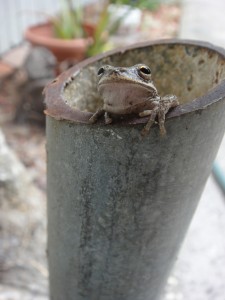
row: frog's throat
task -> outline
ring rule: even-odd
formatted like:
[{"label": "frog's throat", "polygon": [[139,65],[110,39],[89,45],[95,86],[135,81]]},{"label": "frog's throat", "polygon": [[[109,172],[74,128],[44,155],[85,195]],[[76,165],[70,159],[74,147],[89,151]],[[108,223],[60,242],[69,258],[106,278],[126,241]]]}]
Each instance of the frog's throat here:
[{"label": "frog's throat", "polygon": [[[112,106],[107,103],[104,103],[103,108],[105,111],[114,114],[121,115],[134,114],[132,113],[137,114],[144,111],[145,110],[152,110],[156,105],[155,101],[151,101],[148,99],[140,103],[132,105],[120,106]],[[158,104],[158,101],[157,102]]]}]

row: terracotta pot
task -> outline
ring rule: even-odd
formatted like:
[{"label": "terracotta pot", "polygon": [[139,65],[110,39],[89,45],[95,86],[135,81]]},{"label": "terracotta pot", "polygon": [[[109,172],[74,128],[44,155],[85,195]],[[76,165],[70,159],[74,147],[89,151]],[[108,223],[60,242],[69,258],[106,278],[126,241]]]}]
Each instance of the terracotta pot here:
[{"label": "terracotta pot", "polygon": [[69,40],[65,40],[58,38],[54,37],[53,27],[51,23],[45,23],[29,27],[25,32],[25,38],[33,45],[46,47],[48,49],[54,54],[59,62],[63,61],[67,59],[71,59],[79,61],[85,58],[85,54],[88,46],[91,42],[91,35],[93,35],[94,29],[89,24],[84,26],[88,36],[90,37],[85,38],[80,38]]}]

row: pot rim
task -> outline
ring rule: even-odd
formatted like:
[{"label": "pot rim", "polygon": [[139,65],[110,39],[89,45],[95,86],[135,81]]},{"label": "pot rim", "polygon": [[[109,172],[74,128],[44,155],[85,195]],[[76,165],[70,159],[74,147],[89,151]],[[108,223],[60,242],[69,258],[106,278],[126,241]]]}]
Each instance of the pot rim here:
[{"label": "pot rim", "polygon": [[[225,59],[225,49],[207,42],[197,40],[179,39],[163,39],[159,40],[139,43],[106,52],[84,60],[61,74],[46,86],[44,90],[46,109],[44,110],[45,114],[59,120],[65,120],[76,123],[88,123],[89,118],[93,115],[93,113],[72,108],[63,100],[63,90],[75,77],[83,68],[98,61],[99,60],[115,54],[124,54],[124,52],[139,48],[139,49],[151,46],[164,45],[166,44],[171,45],[179,45],[198,46],[216,52]],[[224,79],[213,88],[208,90],[204,95],[196,98],[192,101],[188,103],[180,105],[176,107],[166,115],[166,119],[177,117],[188,113],[200,111],[207,108],[209,105],[225,99],[225,79]],[[120,121],[118,120],[116,124],[130,125],[133,124],[142,124],[146,123],[147,118],[133,117],[135,118]],[[96,123],[98,124],[104,123],[100,121]]]},{"label": "pot rim", "polygon": [[90,37],[79,38],[69,39],[63,39],[47,35],[39,34],[38,35],[38,30],[44,28],[52,29],[51,28],[52,26],[50,21],[45,23],[39,23],[41,24],[31,26],[27,28],[24,34],[25,39],[31,43],[37,45],[56,48],[65,49],[71,48],[73,51],[75,47],[83,49],[85,47],[91,42],[92,38]]}]

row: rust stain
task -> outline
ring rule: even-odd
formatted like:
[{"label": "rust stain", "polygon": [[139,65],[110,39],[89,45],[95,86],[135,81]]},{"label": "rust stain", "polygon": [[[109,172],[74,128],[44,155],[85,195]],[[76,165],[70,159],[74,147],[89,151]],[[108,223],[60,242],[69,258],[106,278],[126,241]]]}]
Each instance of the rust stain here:
[{"label": "rust stain", "polygon": [[200,59],[198,63],[200,65],[205,63],[205,60],[204,59]]}]

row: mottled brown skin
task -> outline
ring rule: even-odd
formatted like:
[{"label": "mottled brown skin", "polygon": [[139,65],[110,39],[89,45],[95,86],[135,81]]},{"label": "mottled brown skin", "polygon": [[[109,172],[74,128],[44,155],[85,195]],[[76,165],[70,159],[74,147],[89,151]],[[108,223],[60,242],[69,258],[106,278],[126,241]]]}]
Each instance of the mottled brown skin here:
[{"label": "mottled brown skin", "polygon": [[103,107],[98,110],[89,120],[90,124],[96,122],[99,117],[104,114],[106,124],[112,123],[112,115],[118,115],[137,114],[141,117],[150,116],[148,121],[142,131],[142,135],[146,136],[157,117],[161,135],[166,135],[165,125],[164,127],[165,120],[165,116],[169,109],[178,105],[179,103],[176,96],[172,95],[168,95],[163,97],[160,97],[156,88],[153,83],[151,76],[151,71],[149,67],[143,64],[138,64],[131,67],[115,67],[108,65],[102,66],[98,71],[98,90],[104,101]]}]

